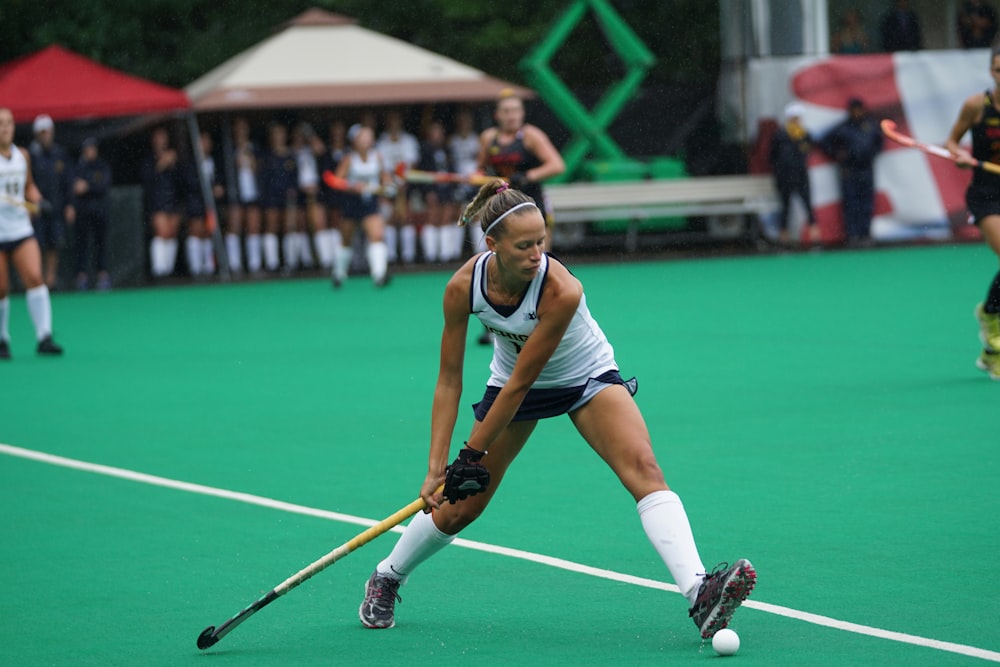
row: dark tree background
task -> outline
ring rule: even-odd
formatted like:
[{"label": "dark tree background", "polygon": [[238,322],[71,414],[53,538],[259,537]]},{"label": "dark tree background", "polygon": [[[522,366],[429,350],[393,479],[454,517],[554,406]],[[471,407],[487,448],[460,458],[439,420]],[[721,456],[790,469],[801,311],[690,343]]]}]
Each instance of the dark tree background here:
[{"label": "dark tree background", "polygon": [[[510,0],[500,3],[490,0],[298,0],[265,2],[241,0],[5,0],[0,7],[0,22],[7,37],[0,41],[0,62],[57,43],[109,66],[175,87],[182,87],[224,60],[264,38],[283,23],[309,7],[319,7],[356,18],[361,25],[435,51],[502,78],[523,82],[517,63],[544,35],[571,2]],[[714,79],[718,65],[718,5],[706,0],[612,0],[613,6],[658,58],[648,80],[649,84],[700,84]],[[572,89],[605,83],[618,73],[617,61],[607,55],[606,45],[594,20],[588,15],[560,53],[554,66]]]}]

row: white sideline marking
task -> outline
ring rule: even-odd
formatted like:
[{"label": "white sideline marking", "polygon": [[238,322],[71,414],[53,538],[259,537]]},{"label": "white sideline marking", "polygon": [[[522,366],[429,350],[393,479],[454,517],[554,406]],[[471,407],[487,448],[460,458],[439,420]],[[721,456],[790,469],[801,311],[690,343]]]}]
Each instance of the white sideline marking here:
[{"label": "white sideline marking", "polygon": [[[309,507],[249,494],[175,480],[124,469],[72,459],[0,443],[0,453],[59,466],[167,488],[231,500],[287,512],[369,527],[375,525],[380,521]],[[742,606],[765,612],[834,629],[940,650],[1000,663],[1000,652],[872,627],[753,600],[746,600]],[[577,573],[647,588],[679,593],[677,585],[589,566],[550,556],[458,538],[453,544],[462,547],[537,563]],[[402,532],[403,527],[394,527],[391,532]]]}]

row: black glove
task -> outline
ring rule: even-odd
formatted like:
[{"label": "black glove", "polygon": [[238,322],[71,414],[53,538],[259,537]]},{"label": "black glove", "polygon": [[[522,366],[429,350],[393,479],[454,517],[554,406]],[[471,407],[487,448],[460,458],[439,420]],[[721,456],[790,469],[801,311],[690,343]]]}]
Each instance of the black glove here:
[{"label": "black glove", "polygon": [[458,454],[454,462],[446,467],[443,495],[451,504],[487,490],[490,479],[489,471],[480,462],[485,453],[466,446]]},{"label": "black glove", "polygon": [[529,180],[524,172],[514,172],[508,179],[512,188],[517,189],[522,189],[531,182]]}]

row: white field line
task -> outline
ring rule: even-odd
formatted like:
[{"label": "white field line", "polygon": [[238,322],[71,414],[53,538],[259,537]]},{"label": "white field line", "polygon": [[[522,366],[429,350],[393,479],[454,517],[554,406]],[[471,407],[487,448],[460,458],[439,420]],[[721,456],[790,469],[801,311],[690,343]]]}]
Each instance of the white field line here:
[{"label": "white field line", "polygon": [[[227,499],[282,511],[368,527],[376,525],[379,521],[295,504],[259,496],[180,481],[119,468],[72,459],[0,443],[0,453],[49,464],[187,492]],[[868,636],[940,650],[1000,663],[1000,652],[872,627],[754,600],[748,600],[743,603],[745,607],[817,625]],[[528,561],[576,573],[647,588],[679,593],[677,586],[663,582],[585,565],[555,557],[458,538],[453,544],[460,547]],[[396,526],[392,532],[402,532],[403,527]]]}]

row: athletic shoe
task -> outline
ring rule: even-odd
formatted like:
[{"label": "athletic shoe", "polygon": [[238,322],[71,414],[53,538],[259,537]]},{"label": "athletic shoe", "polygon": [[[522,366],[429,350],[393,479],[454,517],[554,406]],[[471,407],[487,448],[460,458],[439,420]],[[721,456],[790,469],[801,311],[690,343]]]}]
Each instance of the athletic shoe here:
[{"label": "athletic shoe", "polygon": [[983,345],[987,350],[992,352],[996,351],[1000,352],[1000,314],[993,314],[985,312],[983,304],[981,303],[975,307],[975,314],[980,326],[980,338]]},{"label": "athletic shoe", "polygon": [[12,359],[11,355],[8,340],[0,340],[0,359],[7,360]]},{"label": "athletic shoe", "polygon": [[366,585],[365,598],[359,610],[359,618],[364,626],[371,629],[385,629],[394,627],[394,608],[397,601],[401,602],[401,597],[397,594],[401,581],[380,575],[376,571],[371,576]]},{"label": "athletic shoe", "polygon": [[749,595],[755,585],[756,573],[750,562],[745,559],[739,559],[731,566],[725,563],[718,565],[712,572],[705,575],[694,604],[688,612],[704,639],[710,639],[720,630],[726,627],[735,611]]},{"label": "athletic shoe", "polygon": [[386,273],[382,278],[377,280],[373,280],[373,283],[376,288],[383,288],[389,285],[391,281],[391,277],[389,273]]},{"label": "athletic shoe", "polygon": [[987,372],[992,380],[1000,381],[1000,352],[990,352],[984,349],[976,361],[976,366],[985,372]]},{"label": "athletic shoe", "polygon": [[52,336],[48,336],[38,342],[37,353],[41,355],[50,355],[54,356],[63,354],[63,349],[53,341]]}]

